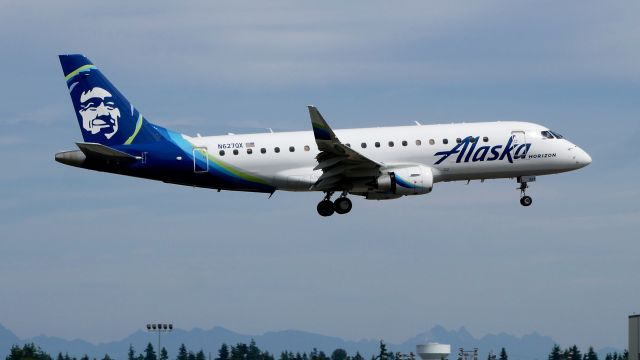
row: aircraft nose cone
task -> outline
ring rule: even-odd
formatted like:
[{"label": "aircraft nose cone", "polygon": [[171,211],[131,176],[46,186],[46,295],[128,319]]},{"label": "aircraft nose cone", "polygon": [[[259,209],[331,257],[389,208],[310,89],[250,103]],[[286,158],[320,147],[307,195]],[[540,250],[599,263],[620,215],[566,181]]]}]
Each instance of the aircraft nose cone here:
[{"label": "aircraft nose cone", "polygon": [[576,157],[575,155],[576,164],[582,167],[589,165],[592,161],[592,159],[589,154],[580,148],[576,146]]}]

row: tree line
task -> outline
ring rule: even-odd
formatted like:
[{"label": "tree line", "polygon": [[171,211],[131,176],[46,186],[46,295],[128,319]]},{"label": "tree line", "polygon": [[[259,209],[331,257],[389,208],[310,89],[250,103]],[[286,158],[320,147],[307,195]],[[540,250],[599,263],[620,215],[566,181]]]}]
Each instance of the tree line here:
[{"label": "tree line", "polygon": [[[346,350],[340,348],[336,349],[328,355],[322,351],[314,348],[309,353],[299,352],[282,351],[277,358],[272,354],[259,348],[253,339],[249,344],[241,343],[234,345],[228,345],[224,343],[220,346],[214,359],[208,359],[203,350],[194,351],[190,350],[183,344],[179,347],[175,360],[366,360],[358,351],[353,355],[349,355]],[[563,349],[559,345],[554,345],[547,360],[600,360],[592,346],[583,354],[576,345]],[[52,356],[45,352],[39,347],[32,343],[28,343],[21,347],[17,345],[12,346],[10,353],[5,360],[54,360]],[[142,353],[136,353],[134,346],[130,345],[127,354],[127,360],[169,360],[168,352],[163,346],[158,356],[152,344],[148,343]],[[410,355],[388,351],[385,343],[380,341],[378,354],[371,356],[370,360],[401,360],[414,359],[416,355]],[[606,354],[603,360],[629,360],[628,350],[620,353],[615,352]],[[58,353],[55,360],[98,360],[85,354],[79,359],[68,354]],[[498,357],[490,353],[487,360],[509,360],[509,356],[505,348],[502,348]],[[100,360],[114,360],[110,355],[106,354]]]},{"label": "tree line", "polygon": [[[594,350],[590,345],[586,353],[582,353],[576,345],[570,347],[565,349],[561,349],[559,345],[554,345],[548,357],[548,360],[599,360],[598,354]],[[606,354],[604,360],[629,360],[629,355],[628,350],[624,350],[621,354],[616,352]]]}]

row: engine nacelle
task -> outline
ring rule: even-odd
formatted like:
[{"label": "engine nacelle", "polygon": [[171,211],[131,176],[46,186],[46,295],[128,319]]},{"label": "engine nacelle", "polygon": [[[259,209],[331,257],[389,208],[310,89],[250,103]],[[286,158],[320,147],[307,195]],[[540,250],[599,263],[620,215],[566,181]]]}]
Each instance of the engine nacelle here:
[{"label": "engine nacelle", "polygon": [[416,195],[425,194],[431,192],[433,185],[433,176],[431,168],[421,165],[395,169],[394,171],[380,176],[376,179],[377,187],[376,192],[398,195]]}]

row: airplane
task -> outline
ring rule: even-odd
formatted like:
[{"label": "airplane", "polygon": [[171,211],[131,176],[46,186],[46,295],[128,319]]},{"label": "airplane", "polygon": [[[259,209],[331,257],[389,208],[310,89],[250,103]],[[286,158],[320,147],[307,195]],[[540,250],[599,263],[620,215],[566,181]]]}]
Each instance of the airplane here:
[{"label": "airplane", "polygon": [[300,192],[311,191],[323,193],[323,198],[317,205],[317,212],[322,216],[349,213],[353,205],[348,195],[360,196],[368,200],[385,200],[430,193],[437,182],[515,178],[519,186],[521,206],[531,206],[532,198],[525,194],[529,183],[535,181],[537,176],[561,173],[582,168],[590,164],[592,159],[585,151],[556,132],[535,123],[508,121],[420,125],[333,130],[315,106],[308,106],[312,131],[273,132],[211,136],[188,136],[149,122],[107,79],[89,59],[82,55],[59,55],[60,61],[84,140],[75,144],[80,149],[57,153],[54,160],[67,165],[98,171],[161,181],[166,183],[213,189],[265,193],[271,197],[276,190]]}]

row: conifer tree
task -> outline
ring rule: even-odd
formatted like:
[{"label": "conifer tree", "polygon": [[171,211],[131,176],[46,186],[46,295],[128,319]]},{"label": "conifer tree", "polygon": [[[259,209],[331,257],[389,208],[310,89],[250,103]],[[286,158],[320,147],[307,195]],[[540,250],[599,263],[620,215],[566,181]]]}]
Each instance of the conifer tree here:
[{"label": "conifer tree", "polygon": [[563,360],[563,356],[561,348],[556,344],[557,345],[554,345],[551,352],[548,357],[548,360]]},{"label": "conifer tree", "polygon": [[160,355],[159,360],[168,360],[168,352],[165,347],[162,347],[161,352],[160,350]]},{"label": "conifer tree", "polygon": [[237,346],[232,346],[231,349],[230,360],[246,360],[248,349],[247,345],[243,343],[239,343],[235,345]]},{"label": "conifer tree", "polygon": [[25,359],[32,360],[52,360],[51,356],[43,351],[43,350],[32,343],[27,343],[29,344],[24,344],[22,348],[16,345],[12,346],[9,354],[6,358],[6,360],[21,360]]},{"label": "conifer tree", "polygon": [[135,352],[134,348],[132,344],[130,344],[127,355],[128,356],[128,360],[136,360]]},{"label": "conifer tree", "polygon": [[258,348],[254,339],[251,339],[251,341],[247,349],[246,358],[246,360],[260,360],[261,354],[261,352],[259,348]]},{"label": "conifer tree", "polygon": [[347,356],[347,352],[344,349],[340,348],[338,348],[333,351],[331,355],[331,360],[347,360],[348,354]]},{"label": "conifer tree", "polygon": [[392,356],[393,354],[387,351],[386,345],[381,339],[380,341],[379,348],[379,352],[378,356],[375,357],[376,360],[392,360]]},{"label": "conifer tree", "polygon": [[569,353],[570,357],[569,360],[582,360],[581,357],[582,359],[581,353],[577,346],[578,345],[574,345],[569,349]]},{"label": "conifer tree", "polygon": [[229,351],[228,347],[226,343],[223,343],[219,349],[218,351],[218,355],[215,360],[229,360]]},{"label": "conifer tree", "polygon": [[188,352],[186,347],[184,343],[183,342],[179,348],[178,353],[176,360],[188,360]]},{"label": "conifer tree", "polygon": [[274,356],[267,351],[261,353],[260,358],[262,360],[275,360]]},{"label": "conifer tree", "polygon": [[154,350],[153,345],[149,342],[147,346],[144,351],[145,355],[144,356],[144,360],[157,360],[156,354]]},{"label": "conifer tree", "polygon": [[499,359],[500,360],[508,360],[508,355],[505,348],[503,346],[500,352]]},{"label": "conifer tree", "polygon": [[596,352],[594,350],[592,346],[590,346],[587,352],[584,356],[584,360],[598,360],[598,356]]}]

